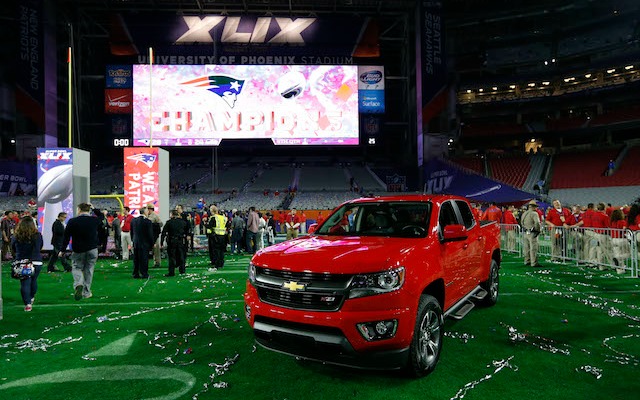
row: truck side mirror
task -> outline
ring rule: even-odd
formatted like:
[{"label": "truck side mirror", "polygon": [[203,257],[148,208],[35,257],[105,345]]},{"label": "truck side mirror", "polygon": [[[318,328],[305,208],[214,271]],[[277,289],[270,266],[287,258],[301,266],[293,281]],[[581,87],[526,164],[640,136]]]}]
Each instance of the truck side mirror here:
[{"label": "truck side mirror", "polygon": [[466,228],[462,225],[458,224],[451,224],[453,225],[448,225],[444,227],[443,234],[443,242],[454,241],[466,240],[468,236]]},{"label": "truck side mirror", "polygon": [[307,232],[309,234],[313,234],[316,230],[318,226],[318,224],[317,223],[313,223],[308,227]]}]

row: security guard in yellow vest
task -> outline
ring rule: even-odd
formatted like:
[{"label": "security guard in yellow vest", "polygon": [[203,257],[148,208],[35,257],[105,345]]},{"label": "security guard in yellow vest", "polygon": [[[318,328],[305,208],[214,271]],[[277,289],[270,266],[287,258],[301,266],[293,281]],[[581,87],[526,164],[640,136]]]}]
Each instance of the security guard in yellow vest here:
[{"label": "security guard in yellow vest", "polygon": [[208,239],[208,246],[210,261],[213,268],[219,269],[224,266],[224,254],[226,250],[227,243],[226,226],[226,218],[218,213],[218,209],[214,204],[210,208],[210,216],[206,227],[206,231]]}]

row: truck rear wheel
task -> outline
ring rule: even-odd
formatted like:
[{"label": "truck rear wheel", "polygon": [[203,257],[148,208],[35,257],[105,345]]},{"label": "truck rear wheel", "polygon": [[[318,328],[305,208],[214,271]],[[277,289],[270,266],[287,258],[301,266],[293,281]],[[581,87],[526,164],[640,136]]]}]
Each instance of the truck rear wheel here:
[{"label": "truck rear wheel", "polygon": [[496,304],[498,298],[499,290],[499,266],[497,262],[492,259],[491,262],[489,277],[486,281],[481,284],[481,287],[488,292],[487,296],[482,300],[480,304],[484,306],[492,306]]},{"label": "truck rear wheel", "polygon": [[422,295],[420,299],[414,331],[413,337],[410,348],[408,371],[412,376],[419,377],[427,375],[434,370],[439,359],[442,348],[443,340],[443,315],[441,306],[433,296],[427,295]]}]

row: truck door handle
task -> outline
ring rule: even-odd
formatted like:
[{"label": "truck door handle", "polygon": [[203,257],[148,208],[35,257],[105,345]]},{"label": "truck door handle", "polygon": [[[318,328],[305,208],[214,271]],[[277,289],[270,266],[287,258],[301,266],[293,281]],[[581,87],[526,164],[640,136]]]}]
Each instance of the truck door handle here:
[{"label": "truck door handle", "polygon": [[468,244],[465,243],[463,246],[463,249],[467,249],[468,248]]},{"label": "truck door handle", "polygon": [[482,240],[483,238],[484,237],[480,236],[476,239],[478,240]]}]

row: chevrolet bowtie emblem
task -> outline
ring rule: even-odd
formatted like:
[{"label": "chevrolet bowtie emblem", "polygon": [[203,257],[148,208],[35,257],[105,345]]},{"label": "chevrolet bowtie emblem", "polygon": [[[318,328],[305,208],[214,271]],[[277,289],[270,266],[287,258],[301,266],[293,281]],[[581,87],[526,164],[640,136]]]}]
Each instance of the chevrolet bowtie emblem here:
[{"label": "chevrolet bowtie emblem", "polygon": [[288,289],[291,291],[301,291],[305,290],[306,286],[305,284],[299,284],[298,282],[292,281],[288,281],[290,282],[286,282],[283,284],[283,288]]}]

